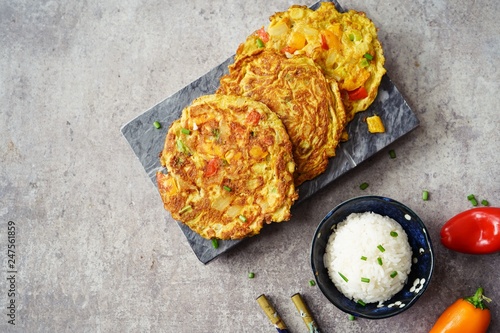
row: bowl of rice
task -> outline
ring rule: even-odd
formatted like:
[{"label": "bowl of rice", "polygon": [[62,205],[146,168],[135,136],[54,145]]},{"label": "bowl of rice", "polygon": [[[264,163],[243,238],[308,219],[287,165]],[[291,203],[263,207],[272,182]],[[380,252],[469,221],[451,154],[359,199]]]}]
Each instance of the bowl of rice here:
[{"label": "bowl of rice", "polygon": [[379,196],[362,196],[345,201],[329,212],[320,223],[313,237],[311,252],[311,266],[318,286],[327,299],[341,310],[353,316],[371,319],[379,319],[391,317],[410,308],[425,291],[430,281],[434,268],[434,257],[431,240],[424,224],[414,212],[404,205],[392,199]]}]

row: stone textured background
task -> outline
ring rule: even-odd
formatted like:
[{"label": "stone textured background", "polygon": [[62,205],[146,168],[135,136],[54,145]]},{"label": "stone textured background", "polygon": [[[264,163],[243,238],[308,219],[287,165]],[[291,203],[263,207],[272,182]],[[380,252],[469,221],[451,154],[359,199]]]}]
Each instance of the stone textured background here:
[{"label": "stone textured background", "polygon": [[[137,1],[0,1],[0,257],[0,332],[271,332],[275,331],[255,301],[256,296],[266,293],[293,333],[306,330],[289,296],[300,291],[323,332],[427,332],[440,313],[457,298],[473,293],[481,285],[490,297],[493,320],[489,332],[500,332],[500,287],[498,283],[499,255],[471,256],[447,251],[439,242],[439,229],[447,219],[471,206],[466,197],[471,193],[500,207],[500,188],[498,143],[500,138],[499,96],[500,82],[500,2],[459,0],[343,1],[342,6],[366,12],[376,24],[385,50],[387,71],[421,121],[421,126],[389,147],[397,152],[397,159],[392,160],[384,150],[294,209],[292,221],[266,227],[262,233],[205,266],[196,259],[176,223],[164,211],[159,196],[119,130],[122,125],[227,59],[250,32],[267,23],[269,15],[288,8],[295,1]],[[314,229],[324,215],[341,201],[363,194],[386,195],[410,206],[428,225],[436,253],[436,269],[429,289],[412,308],[397,317],[376,321],[360,319],[352,322],[324,298],[317,287],[310,287],[309,246]],[[17,307],[15,326],[7,324],[7,221],[16,221]],[[430,190],[430,201],[421,201],[421,190]],[[370,182],[368,190],[360,191],[359,183]],[[255,279],[246,278],[249,271],[255,272]]]}]

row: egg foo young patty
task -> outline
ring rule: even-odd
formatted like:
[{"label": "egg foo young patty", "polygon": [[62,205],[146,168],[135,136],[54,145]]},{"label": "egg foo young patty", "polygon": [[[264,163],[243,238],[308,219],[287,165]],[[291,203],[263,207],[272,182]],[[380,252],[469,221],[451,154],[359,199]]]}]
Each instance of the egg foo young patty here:
[{"label": "egg foo young patty", "polygon": [[171,214],[173,218],[187,225],[195,232],[208,239],[239,239],[258,234],[265,223],[279,222],[291,219],[290,208],[298,196],[293,179],[295,165],[292,154],[292,144],[281,120],[264,104],[245,97],[220,95],[213,94],[200,97],[182,111],[181,117],[172,123],[167,134],[163,150],[160,155],[160,163],[167,168],[168,173],[157,172],[158,187],[164,206]]},{"label": "egg foo young patty", "polygon": [[304,6],[293,5],[286,11],[276,13],[270,17],[270,23],[267,29],[262,28],[251,35],[238,47],[236,58],[251,53],[256,49],[263,47],[275,49],[291,57],[299,55],[305,55],[313,59],[322,69],[326,77],[337,81],[342,94],[342,99],[347,112],[347,120],[351,121],[356,113],[365,110],[373,102],[376,97],[381,80],[386,71],[384,67],[385,59],[380,41],[378,39],[377,30],[374,24],[364,13],[351,10],[341,13],[337,11],[334,4],[330,2],[323,2],[316,11]]},{"label": "egg foo young patty", "polygon": [[292,142],[294,160],[297,166],[295,174],[295,186],[314,178],[326,170],[329,157],[335,156],[335,150],[337,146],[346,121],[345,113],[336,81],[328,82],[317,65],[309,57],[299,56],[289,59],[273,50],[267,49],[259,49],[245,57],[241,57],[229,67],[229,74],[221,78],[217,93],[238,95],[250,97],[267,105],[283,122]]}]

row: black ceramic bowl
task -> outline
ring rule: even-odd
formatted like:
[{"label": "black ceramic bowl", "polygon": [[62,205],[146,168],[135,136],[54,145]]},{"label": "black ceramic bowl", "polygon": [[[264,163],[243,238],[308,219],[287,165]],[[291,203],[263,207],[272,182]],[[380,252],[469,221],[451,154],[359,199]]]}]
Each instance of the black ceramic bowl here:
[{"label": "black ceramic bowl", "polygon": [[[336,207],[326,215],[318,226],[312,241],[311,256],[312,269],[318,286],[327,299],[342,311],[355,316],[371,319],[380,319],[390,317],[402,312],[411,307],[425,291],[430,281],[434,267],[434,256],[431,241],[426,228],[422,221],[414,212],[404,205],[392,199],[378,196],[364,196],[347,200]],[[327,242],[334,226],[352,213],[362,213],[365,212],[372,212],[392,218],[400,224],[407,234],[413,254],[413,261],[410,274],[403,289],[389,300],[380,305],[376,303],[369,303],[363,306],[344,296],[335,286],[331,280],[325,267],[323,259]]]}]

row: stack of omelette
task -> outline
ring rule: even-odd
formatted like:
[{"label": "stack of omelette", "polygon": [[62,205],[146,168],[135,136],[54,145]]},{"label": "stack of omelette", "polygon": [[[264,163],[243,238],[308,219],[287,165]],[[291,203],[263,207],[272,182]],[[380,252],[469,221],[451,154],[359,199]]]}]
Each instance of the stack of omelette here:
[{"label": "stack of omelette", "polygon": [[316,11],[303,6],[292,6],[286,11],[271,15],[269,27],[256,30],[237,49],[234,63],[229,66],[229,73],[221,78],[219,87],[215,94],[199,97],[183,110],[180,118],[173,122],[168,131],[159,162],[169,171],[157,173],[158,188],[165,208],[172,216],[206,239],[240,239],[258,234],[265,223],[288,221],[291,217],[290,209],[298,197],[298,186],[324,172],[339,143],[345,138],[345,126],[357,113],[366,109],[375,100],[381,79],[385,73],[383,52],[374,24],[364,13],[355,11],[338,12],[332,2],[323,2]]}]

